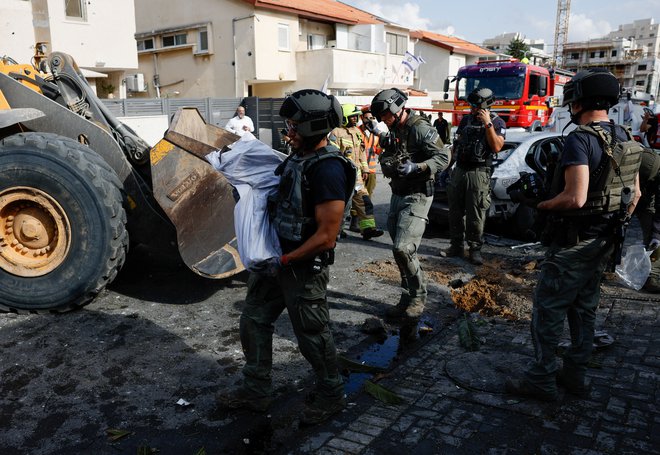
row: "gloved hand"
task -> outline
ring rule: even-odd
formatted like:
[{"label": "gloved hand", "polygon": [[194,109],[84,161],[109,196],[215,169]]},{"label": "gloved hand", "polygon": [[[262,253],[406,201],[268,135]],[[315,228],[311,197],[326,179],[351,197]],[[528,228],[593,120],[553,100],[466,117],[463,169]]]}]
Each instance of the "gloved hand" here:
[{"label": "gloved hand", "polygon": [[398,174],[402,177],[406,177],[410,175],[415,173],[420,172],[420,168],[418,164],[410,161],[405,162],[398,165],[397,170]]},{"label": "gloved hand", "polygon": [[380,146],[384,149],[386,149],[395,144],[395,141],[393,135],[389,132],[380,132],[379,134],[378,132]]},{"label": "gloved hand", "polygon": [[365,128],[372,133],[376,135],[378,135],[383,132],[380,130],[378,122],[374,119],[372,119],[372,120],[365,123]]},{"label": "gloved hand", "polygon": [[654,251],[660,247],[660,239],[653,239],[649,244],[647,250],[648,251]]}]

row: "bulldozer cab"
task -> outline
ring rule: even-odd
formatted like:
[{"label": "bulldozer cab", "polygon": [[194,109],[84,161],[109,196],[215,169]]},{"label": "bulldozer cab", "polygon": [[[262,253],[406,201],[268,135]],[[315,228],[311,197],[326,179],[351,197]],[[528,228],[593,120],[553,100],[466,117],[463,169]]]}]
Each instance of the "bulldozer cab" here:
[{"label": "bulldozer cab", "polygon": [[[93,92],[70,55],[54,52],[48,56],[40,55],[33,67],[4,58],[0,64],[0,309],[19,311],[66,311],[86,304],[116,276],[124,261],[129,244],[143,244],[164,250],[177,248],[184,263],[197,274],[210,278],[228,278],[243,270],[236,248],[233,220],[234,201],[231,184],[203,158],[208,153],[237,141],[239,137],[206,122],[195,108],[183,108],[176,113],[165,136],[152,148],[127,126],[114,117]],[[50,292],[62,282],[67,283],[61,292]]]}]

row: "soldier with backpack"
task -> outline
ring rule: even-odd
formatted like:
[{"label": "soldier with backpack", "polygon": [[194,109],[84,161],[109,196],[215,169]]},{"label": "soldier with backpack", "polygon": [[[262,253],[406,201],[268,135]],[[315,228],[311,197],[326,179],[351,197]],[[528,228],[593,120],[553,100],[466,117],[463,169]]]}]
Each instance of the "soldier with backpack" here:
[{"label": "soldier with backpack", "polygon": [[[586,373],[593,346],[595,316],[599,301],[602,275],[614,251],[623,241],[624,227],[640,196],[639,171],[642,146],[634,140],[628,130],[609,121],[608,109],[617,103],[620,91],[619,84],[614,75],[605,69],[595,68],[578,72],[564,88],[564,105],[570,105],[571,121],[579,126],[567,136],[564,148],[552,173],[549,198],[535,205],[538,210],[547,212],[550,218],[544,234],[544,242],[548,247],[535,292],[531,328],[535,359],[522,377],[506,379],[506,392],[547,401],[558,400],[558,383],[573,395],[587,397]],[[556,349],[567,318],[571,336],[571,346],[564,355],[561,370],[556,358]]]}]

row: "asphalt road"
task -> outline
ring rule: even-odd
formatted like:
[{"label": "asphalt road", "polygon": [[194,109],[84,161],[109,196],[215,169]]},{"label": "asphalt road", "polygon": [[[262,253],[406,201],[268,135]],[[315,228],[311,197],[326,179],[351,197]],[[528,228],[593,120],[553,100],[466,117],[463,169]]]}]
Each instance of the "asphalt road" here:
[{"label": "asphalt road", "polygon": [[[299,351],[286,313],[276,324],[274,343],[274,380],[277,398],[269,418],[246,413],[229,413],[217,407],[215,396],[236,386],[240,382],[243,359],[237,327],[246,289],[241,279],[219,282],[198,277],[176,260],[155,252],[134,249],[116,281],[85,309],[65,314],[0,314],[0,341],[4,358],[0,365],[0,454],[133,454],[137,453],[182,454],[255,453],[295,446],[299,413],[305,394],[312,389],[313,375]],[[388,235],[366,242],[353,233],[339,244],[329,287],[332,327],[339,353],[351,359],[391,366],[425,342],[418,334],[405,347],[398,327],[387,325],[384,339],[360,331],[365,320],[380,316],[388,305],[398,302],[398,283],[355,270],[391,260],[391,244]],[[438,332],[455,317],[447,286],[430,284],[430,298],[423,324]],[[431,259],[448,245],[445,231],[436,228],[428,229],[420,253]],[[374,199],[378,223],[384,227],[390,188],[381,179]],[[362,376],[347,377],[349,401],[359,398]],[[530,254],[499,245],[486,246],[486,255]],[[474,271],[467,263],[455,275],[463,278]]]},{"label": "asphalt road", "polygon": [[[158,449],[161,454],[194,454],[204,447],[207,454],[241,451],[243,440],[263,430],[253,415],[225,414],[216,407],[215,394],[233,388],[240,380],[243,359],[238,332],[238,322],[246,290],[243,278],[219,282],[198,277],[175,259],[161,253],[136,248],[129,253],[129,259],[113,284],[82,310],[63,314],[0,314],[0,336],[3,358],[0,368],[0,454],[136,453],[139,447]],[[339,245],[330,285],[331,314],[338,351],[352,355],[373,344],[373,339],[359,330],[365,319],[382,314],[387,304],[398,302],[398,286],[381,282],[369,274],[354,272],[363,264],[392,258],[388,235],[365,243],[357,234],[352,234]],[[304,396],[311,388],[313,377],[307,363],[300,354],[286,313],[277,322],[274,344],[274,380],[280,405],[277,412],[283,433],[274,439],[288,439],[290,424],[294,424]],[[374,201],[379,222],[383,226],[390,189],[381,181]],[[423,248],[435,253],[443,239],[429,239]],[[127,433],[113,442],[111,430]]]}]

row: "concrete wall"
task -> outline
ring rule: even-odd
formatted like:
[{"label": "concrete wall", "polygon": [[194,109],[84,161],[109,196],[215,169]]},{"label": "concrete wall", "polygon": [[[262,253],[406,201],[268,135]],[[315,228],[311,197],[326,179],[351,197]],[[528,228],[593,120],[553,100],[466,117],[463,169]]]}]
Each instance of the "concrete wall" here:
[{"label": "concrete wall", "polygon": [[23,0],[3,0],[0,3],[0,35],[2,39],[0,43],[0,54],[9,56],[20,63],[28,63],[34,54],[35,37],[32,22],[32,10],[30,2]]},{"label": "concrete wall", "polygon": [[[256,83],[260,81],[295,81],[297,77],[296,64],[296,51],[306,49],[306,43],[302,44],[299,39],[299,29],[297,16],[263,10],[258,12],[258,20],[254,21],[255,29],[254,34],[256,61],[256,71],[251,82]],[[289,45],[289,50],[280,49],[278,43],[278,24],[288,25]]]},{"label": "concrete wall", "polygon": [[[233,29],[237,32],[239,45],[243,51],[245,44],[245,37],[249,35],[253,20],[250,16],[254,13],[253,7],[241,0],[195,0],[194,7],[176,2],[165,2],[161,0],[138,0],[136,4],[136,33],[142,33],[193,24],[211,23],[211,30],[209,44],[213,52],[209,54],[194,55],[192,48],[157,53],[149,52],[139,52],[139,71],[145,74],[145,81],[149,82],[148,92],[135,96],[155,97],[156,93],[153,84],[153,77],[157,70],[162,86],[162,96],[179,97],[234,97],[236,93],[234,59],[235,61]],[[238,70],[245,71],[248,60],[240,59]],[[160,47],[159,37],[156,37],[156,47]]]},{"label": "concrete wall", "polygon": [[59,0],[49,0],[48,5],[48,11],[50,19],[51,49],[65,52],[73,55],[79,66],[94,69],[116,69],[137,68],[137,54],[134,36],[135,30],[135,18],[133,0],[113,0],[109,2],[100,1],[96,2],[86,2],[87,21],[77,21],[65,17],[64,2]]}]

